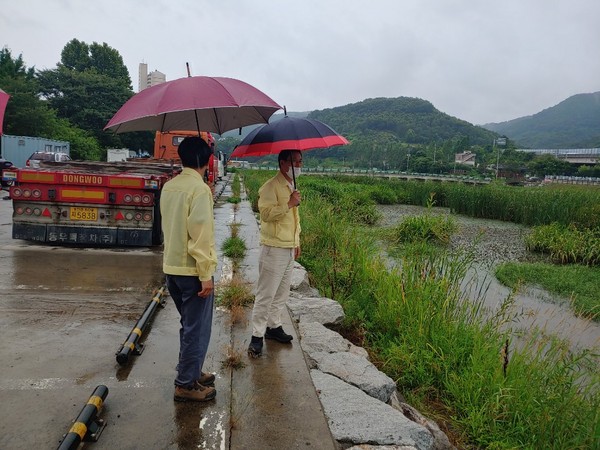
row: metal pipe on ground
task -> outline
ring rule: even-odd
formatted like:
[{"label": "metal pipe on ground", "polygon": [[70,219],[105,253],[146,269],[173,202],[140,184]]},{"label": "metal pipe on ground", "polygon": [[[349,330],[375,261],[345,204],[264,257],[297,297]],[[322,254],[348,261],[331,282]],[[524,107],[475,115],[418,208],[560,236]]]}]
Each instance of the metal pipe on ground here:
[{"label": "metal pipe on ground", "polygon": [[102,419],[97,419],[98,414],[102,408],[103,403],[108,394],[108,388],[104,385],[98,385],[95,389],[85,405],[75,420],[69,432],[65,435],[59,445],[58,450],[73,450],[77,449],[82,441],[97,441],[106,424]]},{"label": "metal pipe on ground", "polygon": [[116,354],[116,360],[121,366],[128,362],[130,354],[139,355],[143,350],[143,345],[138,342],[147,326],[152,318],[158,306],[163,306],[164,295],[166,290],[166,286],[162,286],[146,307],[144,312],[133,328],[128,337]]}]

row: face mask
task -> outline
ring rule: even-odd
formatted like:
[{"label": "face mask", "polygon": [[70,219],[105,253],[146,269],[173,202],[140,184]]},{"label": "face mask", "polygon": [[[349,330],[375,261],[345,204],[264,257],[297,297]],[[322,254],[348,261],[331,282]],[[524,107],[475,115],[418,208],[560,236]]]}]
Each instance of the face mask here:
[{"label": "face mask", "polygon": [[290,165],[290,167],[288,170],[286,175],[291,179],[293,179],[295,175],[295,177],[296,177],[300,176],[301,172],[301,168],[297,167],[294,167],[293,170],[293,174],[292,172],[292,168]]}]

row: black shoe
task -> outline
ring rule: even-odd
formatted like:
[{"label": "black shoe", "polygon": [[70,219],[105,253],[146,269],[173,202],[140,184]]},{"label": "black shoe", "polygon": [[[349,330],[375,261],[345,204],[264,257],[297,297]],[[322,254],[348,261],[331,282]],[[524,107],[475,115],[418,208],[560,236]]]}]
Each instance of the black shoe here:
[{"label": "black shoe", "polygon": [[293,340],[293,336],[286,334],[281,326],[275,328],[266,328],[265,338],[277,340],[279,342],[284,343],[288,343]]},{"label": "black shoe", "polygon": [[252,336],[251,341],[248,348],[248,354],[253,357],[259,357],[262,353],[263,342],[263,338],[262,337],[258,337]]}]

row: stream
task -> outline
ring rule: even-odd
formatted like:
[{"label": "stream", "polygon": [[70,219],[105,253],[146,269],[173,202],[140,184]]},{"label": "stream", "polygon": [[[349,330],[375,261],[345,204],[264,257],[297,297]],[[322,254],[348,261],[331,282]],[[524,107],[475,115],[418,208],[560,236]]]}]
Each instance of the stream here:
[{"label": "stream", "polygon": [[[537,259],[535,255],[528,253],[525,247],[524,238],[528,232],[528,227],[511,223],[485,219],[479,219],[453,214],[459,228],[450,241],[450,248],[474,248],[474,265],[469,271],[461,287],[468,299],[482,299],[486,314],[493,314],[511,294],[511,290],[498,282],[494,275],[493,269],[496,264],[507,261],[531,262]],[[537,328],[547,335],[553,335],[568,342],[573,350],[587,349],[600,351],[600,323],[576,316],[569,308],[567,299],[558,297],[536,286],[526,286],[515,294],[513,304],[510,311],[514,318],[511,325],[514,331],[528,331]],[[379,205],[378,210],[383,216],[380,225],[387,227],[392,226],[408,216],[425,214],[428,208],[409,205]],[[451,214],[448,208],[433,208],[430,213],[445,215]]]}]

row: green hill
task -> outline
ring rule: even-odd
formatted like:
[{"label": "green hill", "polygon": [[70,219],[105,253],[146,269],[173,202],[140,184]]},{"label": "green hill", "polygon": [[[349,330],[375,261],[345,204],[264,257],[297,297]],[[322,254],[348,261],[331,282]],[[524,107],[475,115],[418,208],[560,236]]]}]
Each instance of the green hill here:
[{"label": "green hill", "polygon": [[557,105],[530,116],[515,119],[505,122],[484,124],[484,128],[507,136],[520,146],[530,148],[579,148],[600,147],[600,92],[599,92],[571,96]]},{"label": "green hill", "polygon": [[471,145],[486,145],[491,143],[494,138],[495,134],[467,122],[448,115],[439,111],[429,102],[418,98],[400,97],[396,98],[375,98],[344,106],[311,112],[309,117],[325,122],[341,134],[352,136],[369,136],[386,135],[400,142],[411,144],[426,144],[448,140],[460,135],[468,137]]},{"label": "green hill", "polygon": [[[397,98],[375,98],[348,105],[305,113],[288,112],[289,116],[308,117],[322,121],[344,136],[350,141],[350,145],[310,151],[304,161],[316,165],[335,165],[410,170],[414,171],[432,169],[435,164],[439,171],[442,165],[451,167],[454,163],[454,153],[468,150],[475,146],[480,147],[480,157],[489,152],[493,141],[497,134],[493,132],[440,112],[429,102],[418,98],[401,97]],[[255,127],[245,127],[241,136],[236,132],[225,133],[223,137],[232,145],[232,140],[241,139]],[[255,162],[264,159],[273,159],[274,157],[248,158]],[[279,120],[283,114],[275,114],[270,121]]]},{"label": "green hill", "polygon": [[490,147],[497,134],[441,112],[429,102],[418,98],[400,97],[396,98],[375,98],[344,106],[311,112],[308,117],[324,122],[351,141],[351,146],[339,147],[311,152],[316,158],[330,158],[356,162],[364,167],[404,168],[408,166],[410,155],[414,157],[428,157],[430,161],[436,161],[436,147],[437,149],[437,161],[449,163],[454,160],[454,153],[469,150],[473,145]]}]

